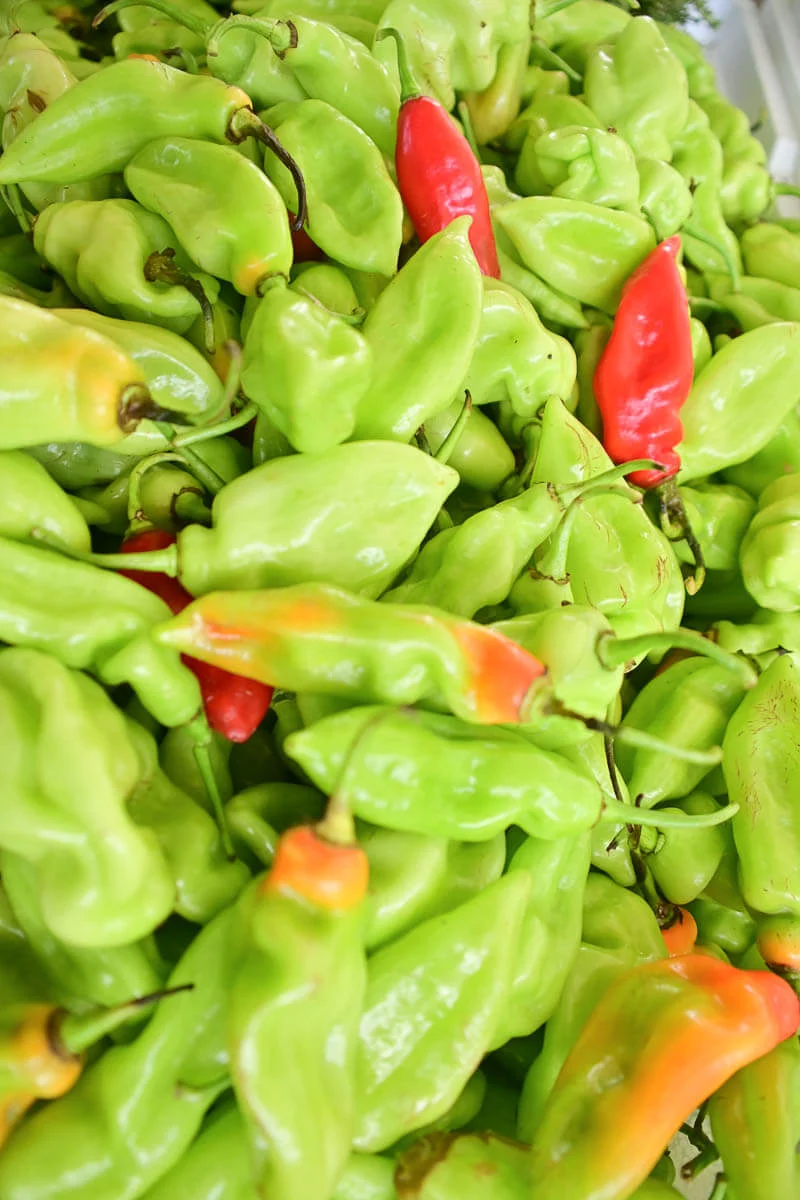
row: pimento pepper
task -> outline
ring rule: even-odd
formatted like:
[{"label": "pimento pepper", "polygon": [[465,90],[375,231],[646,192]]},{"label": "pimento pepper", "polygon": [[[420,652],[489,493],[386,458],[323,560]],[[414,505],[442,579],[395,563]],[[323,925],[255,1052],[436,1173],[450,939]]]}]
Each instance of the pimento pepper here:
[{"label": "pimento pepper", "polygon": [[[199,682],[205,711],[211,727],[232,742],[240,743],[248,740],[263,719],[270,705],[274,689],[266,684],[234,674],[219,667],[188,656],[182,656],[185,664],[192,670]],[[178,614],[192,602],[193,597],[177,580],[163,574],[126,570],[121,573],[154,593],[167,603],[173,613]],[[175,543],[176,535],[164,531],[152,529],[136,533],[121,545],[122,552],[133,553],[162,549]]]},{"label": "pimento pepper", "polygon": [[379,40],[390,35],[396,42],[401,88],[401,104],[398,124],[395,160],[399,190],[420,241],[424,242],[447,227],[457,217],[465,214],[472,217],[469,239],[482,273],[500,279],[500,271],[487,194],[479,163],[468,142],[442,104],[421,92],[413,80],[404,43],[397,29],[385,28],[376,35]]},{"label": "pimento pepper", "polygon": [[683,1120],[738,1070],[762,1056],[795,1033],[800,1025],[800,1003],[789,985],[770,972],[741,970],[706,955],[691,954],[644,964],[623,975],[600,999],[563,1067],[545,1108],[532,1143],[532,1200],[580,1196],[582,1200],[616,1200],[629,1195],[649,1174]]},{"label": "pimento pepper", "polygon": [[[663,470],[633,471],[630,481],[647,490],[676,476],[682,462],[675,448],[684,436],[679,413],[692,388],[694,368],[690,315],[686,291],[676,263],[681,244],[677,234],[660,243],[631,275],[624,286],[611,335],[594,373],[593,390],[603,423],[603,445],[617,464],[645,455],[665,465]],[[692,551],[697,565],[696,583],[690,590],[697,591],[704,574],[702,552],[688,525],[683,508],[674,486],[661,492],[662,511],[677,522]]]}]

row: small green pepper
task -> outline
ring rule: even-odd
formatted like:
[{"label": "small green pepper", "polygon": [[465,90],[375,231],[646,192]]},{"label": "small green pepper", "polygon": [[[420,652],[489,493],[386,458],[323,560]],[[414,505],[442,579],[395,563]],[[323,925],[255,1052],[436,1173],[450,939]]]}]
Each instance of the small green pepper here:
[{"label": "small green pepper", "polygon": [[638,213],[640,182],[635,155],[623,138],[611,132],[576,126],[566,126],[544,134],[536,141],[534,149],[539,172],[553,196],[601,205],[605,207]]},{"label": "small green pepper", "polygon": [[[364,131],[329,104],[321,100],[310,99],[274,112],[275,130],[282,144],[297,162],[305,181],[308,199],[308,232],[313,241],[334,260],[356,269],[390,275],[395,273],[402,237],[402,200],[389,174],[380,151]],[[269,154],[265,160],[265,169],[291,212],[299,211],[295,185],[287,169]],[[336,156],[329,154],[331,144],[337,147]]]},{"label": "small green pepper", "polygon": [[731,291],[730,278],[726,275],[706,273],[710,297],[725,306],[735,319],[738,325],[744,332],[775,320],[800,322],[800,288],[794,287],[768,279],[746,276],[741,279],[738,292]]},{"label": "small green pepper", "polygon": [[[709,570],[728,571],[737,569],[741,544],[755,511],[752,498],[743,490],[732,485],[725,486],[698,481],[693,487],[683,486],[678,489],[693,531],[702,548],[705,563]],[[685,543],[678,543],[675,550],[681,562],[692,562],[692,555]]]},{"label": "small green pepper", "polygon": [[130,200],[74,201],[50,206],[39,216],[34,231],[34,244],[43,257],[65,278],[72,291],[87,304],[106,314],[161,325],[178,333],[186,333],[202,309],[198,295],[205,293],[205,303],[214,302],[218,293],[218,284],[210,277],[192,273],[192,264],[183,255],[176,255],[174,261],[180,281],[166,286],[159,282],[161,261],[174,240],[172,230],[162,218]]},{"label": "small green pepper", "polygon": [[537,36],[542,38],[548,46],[556,47],[574,68],[583,70],[588,57],[598,43],[613,44],[632,21],[630,14],[623,9],[608,5],[601,0],[577,0],[568,6],[555,5],[552,11],[537,17],[535,25]]},{"label": "small green pepper", "polygon": [[650,157],[669,162],[672,155],[672,146],[686,124],[689,100],[688,78],[682,65],[666,44],[656,23],[647,17],[638,17],[627,23],[611,46],[597,45],[588,55],[584,78],[584,91],[587,103],[606,127],[616,129],[638,156]]},{"label": "small green pepper", "polygon": [[[664,831],[654,849],[647,857],[646,861],[660,890],[668,900],[675,904],[684,905],[696,899],[714,877],[726,848],[726,835],[719,826],[689,831],[675,829]],[[676,803],[682,811],[695,814],[715,812],[719,806],[712,797],[701,791],[696,791]]]},{"label": "small green pepper", "polygon": [[372,381],[358,411],[356,437],[409,440],[421,423],[447,408],[456,395],[469,368],[479,332],[483,297],[482,276],[468,239],[470,217],[459,217],[440,233],[426,241],[380,295],[367,315],[362,331],[373,352],[375,364]]},{"label": "small green pepper", "polygon": [[135,199],[147,209],[165,219],[173,231],[183,251],[206,273],[231,282],[242,295],[256,294],[273,273],[288,276],[293,256],[288,216],[275,187],[261,170],[232,148],[175,136],[150,142],[131,159],[124,170],[125,183]]},{"label": "small green pepper", "polygon": [[725,480],[745,489],[757,499],[765,488],[780,476],[800,473],[800,416],[796,409],[790,409],[766,444],[752,456],[741,463],[728,468],[722,473]]},{"label": "small green pepper", "polygon": [[286,279],[275,278],[267,282],[246,334],[242,364],[242,387],[248,397],[262,410],[296,450],[307,453],[321,453],[346,440],[353,433],[358,407],[369,388],[373,372],[371,345],[360,331],[313,300],[286,286]]},{"label": "small green pepper", "polygon": [[759,499],[758,511],[747,530],[741,545],[740,562],[743,580],[749,592],[762,608],[783,612],[796,612],[800,606],[800,587],[796,581],[796,533],[800,508],[800,474],[792,474],[779,477],[764,490]]},{"label": "small green pepper", "polygon": [[615,310],[624,281],[655,246],[655,238],[649,225],[640,217],[590,204],[547,197],[531,196],[515,203],[501,206],[494,210],[495,217],[514,243],[525,265],[538,274],[550,285],[582,303],[610,312]]},{"label": "small green pepper", "polygon": [[751,275],[772,280],[793,288],[800,288],[800,236],[774,223],[760,223],[745,231],[741,240],[742,252],[747,273]]},{"label": "small green pepper", "polygon": [[659,241],[663,241],[679,231],[688,220],[692,210],[692,194],[688,184],[675,167],[656,159],[644,157],[636,159],[639,181],[638,205],[644,215],[652,225]]},{"label": "small green pepper", "polygon": [[90,550],[91,540],[88,527],[77,506],[49,475],[43,466],[27,454],[16,450],[0,451],[0,536],[23,540],[29,539],[33,529],[41,529],[77,551]]},{"label": "small green pepper", "polygon": [[709,181],[719,189],[723,171],[723,151],[719,140],[711,129],[708,116],[698,103],[691,99],[688,106],[687,120],[682,130],[674,141],[672,165],[683,177],[689,187],[694,187]]},{"label": "small green pepper", "polygon": [[[457,440],[447,455],[447,464],[458,472],[462,484],[484,492],[495,492],[514,471],[515,461],[513,453],[495,424],[480,410],[473,407],[465,424],[457,435]],[[432,452],[436,454],[456,427],[464,407],[461,401],[456,400],[451,406],[425,422],[423,430]]]}]

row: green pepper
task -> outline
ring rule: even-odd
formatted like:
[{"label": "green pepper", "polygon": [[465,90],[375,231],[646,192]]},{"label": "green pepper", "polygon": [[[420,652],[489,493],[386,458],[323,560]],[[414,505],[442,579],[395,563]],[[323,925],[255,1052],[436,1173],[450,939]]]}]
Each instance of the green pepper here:
[{"label": "green pepper", "polygon": [[514,182],[523,195],[533,195],[548,192],[547,181],[540,164],[538,147],[545,136],[565,130],[571,131],[595,129],[599,131],[604,130],[602,124],[591,110],[578,98],[553,91],[537,92],[530,105],[522,111],[510,130],[505,141],[510,150],[518,150],[519,154],[514,171]]},{"label": "green pepper", "polygon": [[245,943],[231,983],[228,1020],[228,1040],[234,1089],[248,1126],[257,1190],[281,1200],[302,1196],[312,1200],[327,1200],[346,1163],[355,1126],[357,1034],[366,981],[366,963],[359,933],[368,873],[366,856],[348,837],[348,819],[339,830],[339,810],[315,829],[302,825],[283,834],[270,871],[251,896],[243,915]]},{"label": "green pepper", "polygon": [[715,874],[706,888],[695,901],[688,903],[689,910],[697,923],[700,941],[717,946],[731,956],[740,956],[755,942],[757,932],[756,925],[741,894],[738,875],[738,861],[732,832],[727,828],[723,833],[725,851]]},{"label": "green pepper", "polygon": [[[661,891],[668,900],[675,904],[683,905],[697,899],[714,877],[726,848],[726,836],[719,826],[705,829],[688,831],[676,829],[665,831],[646,860]],[[696,814],[714,812],[719,807],[712,797],[701,791],[694,791],[676,804],[684,812]]]},{"label": "green pepper", "polygon": [[534,1061],[526,1077],[520,1099],[517,1133],[522,1140],[529,1142],[538,1126],[549,1095],[567,1057],[598,1001],[616,979],[636,964],[665,958],[666,951],[657,920],[648,904],[637,894],[621,887],[602,875],[590,872],[585,889],[583,940],[556,1009],[546,1025],[542,1052]]},{"label": "green pepper", "polygon": [[[360,1023],[357,1068],[356,1128],[353,1144],[358,1151],[374,1152],[392,1144],[401,1136],[436,1119],[451,1107],[491,1042],[501,1016],[515,968],[514,955],[521,930],[531,881],[525,871],[514,871],[451,912],[424,922],[373,955],[369,961],[367,989]],[[408,1031],[401,1040],[396,1035],[400,1025]]]},{"label": "green pepper", "polygon": [[174,136],[151,141],[127,163],[124,174],[126,185],[139,203],[168,222],[185,254],[206,273],[231,282],[244,296],[256,293],[273,273],[288,276],[293,258],[288,216],[277,191],[263,172],[232,148]]},{"label": "green pepper", "polygon": [[543,135],[536,141],[534,149],[540,174],[554,196],[591,203],[614,209],[639,213],[640,180],[633,151],[621,137],[608,131],[574,126],[566,126]]},{"label": "green pepper", "polygon": [[759,327],[732,340],[720,350],[700,373],[680,413],[684,435],[678,449],[681,461],[680,482],[686,482],[746,461],[766,444],[779,427],[786,414],[795,408],[800,390],[800,324],[777,322]]},{"label": "green pepper", "polygon": [[741,240],[743,258],[748,274],[762,278],[766,278],[793,288],[800,287],[800,236],[774,223],[760,223],[745,231]]},{"label": "green pepper", "polygon": [[580,946],[583,909],[583,891],[588,874],[591,841],[587,835],[544,842],[529,836],[515,853],[509,864],[509,873],[519,870],[526,871],[531,877],[530,896],[524,913],[516,955],[516,968],[512,978],[505,1008],[494,1037],[494,1045],[500,1046],[513,1037],[524,1037],[538,1029],[554,1012]]},{"label": "green pepper", "polygon": [[[597,608],[606,616],[618,637],[679,628],[685,593],[677,559],[667,538],[653,526],[640,505],[633,503],[630,495],[611,491],[585,498],[569,515],[532,564],[537,578],[521,579],[510,596],[514,610],[532,611],[564,600]],[[557,401],[548,401],[543,413],[542,436],[532,476],[533,481],[561,484],[590,479],[612,466],[598,440]],[[628,549],[634,542],[639,547],[634,561]],[[531,602],[538,591],[543,603]]]},{"label": "green pepper", "polygon": [[621,8],[614,7],[600,0],[578,0],[566,7],[555,6],[555,10],[538,17],[535,24],[536,34],[549,46],[558,48],[562,56],[576,69],[583,70],[588,57],[598,43],[614,43],[631,22],[630,14]]},{"label": "green pepper", "polygon": [[710,337],[704,324],[699,319],[692,317],[690,319],[694,365],[694,375],[695,379],[711,360],[713,353]]},{"label": "green pepper", "polygon": [[[402,204],[399,193],[388,173],[381,152],[361,129],[331,105],[321,100],[311,99],[269,114],[281,143],[297,162],[305,180],[308,199],[308,232],[313,241],[334,260],[363,271],[394,275],[402,237]],[[295,185],[287,169],[269,154],[263,166],[290,210],[298,212],[298,200]],[[336,145],[337,153],[333,157],[329,152],[330,145]]]},{"label": "green pepper", "polygon": [[774,198],[775,190],[772,178],[767,168],[762,164],[746,159],[737,159],[730,162],[726,159],[720,194],[723,217],[729,225],[736,226],[756,221],[770,206]]},{"label": "green pepper", "polygon": [[477,408],[471,408],[466,423],[458,433],[457,426],[464,407],[461,401],[457,400],[445,410],[426,421],[423,427],[425,438],[435,456],[454,429],[457,440],[447,455],[447,465],[458,472],[461,484],[486,492],[495,492],[513,472],[515,465],[515,456],[495,424]]},{"label": "green pepper", "polygon": [[[107,686],[129,682],[147,709],[163,724],[178,725],[192,720],[202,707],[197,680],[175,655],[150,639],[149,629],[169,614],[164,602],[131,580],[46,550],[0,538],[0,641],[36,648],[52,654],[68,667],[93,670]],[[53,593],[60,598],[56,607],[51,601]]]},{"label": "green pepper", "polygon": [[[745,687],[742,677],[714,662],[693,656],[673,664],[643,687],[625,714],[623,725],[646,730],[672,743],[706,751],[719,744],[730,718],[743,699]],[[683,798],[696,788],[711,769],[712,763],[693,763],[678,759],[647,747],[620,745],[617,750],[617,762],[631,793],[643,807],[651,807],[666,800]]]},{"label": "green pepper", "polygon": [[793,1200],[800,1194],[800,1171],[798,1167],[796,1149],[800,1128],[800,1047],[796,1038],[790,1038],[764,1056],[741,1069],[710,1097],[708,1111],[714,1141],[722,1159],[730,1194],[738,1200],[772,1200],[778,1196]]},{"label": "green pepper", "polygon": [[724,479],[747,490],[753,497],[758,498],[765,488],[780,476],[800,473],[800,416],[796,409],[789,409],[777,429],[763,447],[743,462],[726,469],[723,473]]},{"label": "green pepper", "polygon": [[530,35],[516,42],[503,44],[498,51],[497,70],[491,83],[484,90],[467,92],[464,97],[475,137],[480,146],[501,139],[518,114],[526,93],[529,70]]},{"label": "green pepper", "polygon": [[732,291],[737,289],[741,271],[741,254],[738,241],[725,222],[716,181],[706,179],[695,186],[692,195],[692,210],[690,220],[684,228],[682,238],[685,256],[690,263],[701,271],[727,271],[731,281]]},{"label": "green pepper", "polygon": [[178,335],[154,325],[104,316],[86,309],[68,308],[53,308],[53,314],[75,326],[91,330],[116,343],[140,368],[154,403],[165,410],[182,414],[187,421],[196,422],[227,415],[223,412],[223,388],[216,374],[197,351]]},{"label": "green pepper", "polygon": [[[292,273],[291,289],[296,292],[313,300],[335,315],[355,323],[364,316],[355,287],[343,269],[331,263],[309,263],[296,263]],[[247,328],[243,320],[242,335],[246,338]]]},{"label": "green pepper", "polygon": [[105,200],[90,202],[77,201],[50,205],[38,218],[34,232],[34,244],[43,257],[64,276],[75,295],[101,312],[163,326],[178,333],[185,333],[202,310],[196,289],[211,303],[217,298],[218,284],[210,277],[191,273],[192,264],[180,254],[174,257],[180,282],[162,286],[160,266],[164,251],[174,239],[171,229],[163,219],[129,200]]},{"label": "green pepper", "polygon": [[433,1133],[416,1142],[399,1157],[396,1170],[397,1194],[407,1200],[452,1200],[459,1195],[468,1196],[473,1200],[527,1200],[529,1193],[529,1147],[489,1133],[454,1134],[450,1133]]},{"label": "green pepper", "polygon": [[800,474],[782,475],[766,487],[759,498],[758,509],[742,541],[740,559],[743,580],[747,589],[761,607],[782,612],[795,612],[800,606],[800,594],[793,578],[794,553],[793,538],[797,522],[798,500],[800,496]]},{"label": "green pepper", "polygon": [[[732,485],[721,485],[698,481],[694,487],[684,486],[679,488],[679,494],[684,505],[690,525],[702,548],[705,563],[709,570],[730,571],[738,567],[740,545],[755,512],[752,498],[743,490]],[[675,549],[680,560],[688,563],[692,561],[691,553],[685,543],[678,543]]]},{"label": "green pepper", "polygon": [[689,79],[690,97],[695,98],[701,97],[715,90],[715,73],[702,45],[692,36],[679,26],[665,21],[656,21],[665,41],[671,50],[682,63]]},{"label": "green pepper", "polygon": [[[0,169],[0,184],[34,181],[64,184],[81,182],[124,169],[131,157],[155,138],[170,135],[237,143],[251,135],[266,137],[268,133],[254,115],[246,92],[205,75],[190,75],[161,63],[134,58],[112,64],[85,78],[53,102],[5,151]],[[81,154],[75,154],[75,130],[81,131]]]},{"label": "green pepper", "polygon": [[[152,937],[116,947],[86,947],[73,945],[56,937],[45,922],[41,906],[38,874],[36,868],[18,855],[3,851],[0,855],[4,888],[16,921],[30,949],[48,980],[54,996],[62,1003],[79,1011],[88,1005],[111,1006],[123,1003],[132,997],[150,995],[164,986],[166,972],[155,949]],[[36,977],[30,970],[25,973],[28,983]]]},{"label": "green pepper", "polygon": [[323,453],[347,439],[353,432],[359,403],[368,391],[373,372],[371,346],[361,332],[318,303],[287,287],[285,279],[275,278],[267,283],[246,335],[242,364],[242,387],[247,395],[299,452]]},{"label": "green pepper", "polygon": [[152,408],[141,368],[123,351],[105,337],[85,329],[77,330],[56,316],[23,301],[0,297],[0,346],[4,367],[0,393],[0,448],[9,449],[21,448],[49,441],[81,441],[102,447],[119,441],[124,431],[135,427],[139,417]]},{"label": "green pepper", "polygon": [[711,298],[724,306],[734,317],[738,326],[744,331],[778,320],[799,322],[800,318],[800,288],[792,287],[767,279],[745,276],[741,279],[738,292],[731,291],[730,278],[726,275],[706,273]]},{"label": "green pepper", "polygon": [[[33,33],[15,32],[7,39],[0,55],[0,110],[4,115],[2,127],[2,148],[7,151],[14,138],[36,118],[40,112],[75,84],[76,78],[62,59]],[[78,200],[102,199],[110,194],[110,180],[102,177],[90,182],[65,188],[41,183],[22,183],[20,190],[38,212],[54,201],[71,199]]]},{"label": "green pepper", "polygon": [[131,467],[131,460],[128,455],[83,443],[50,442],[46,444],[26,447],[24,452],[44,466],[51,478],[66,491],[77,491],[81,488],[107,483],[127,473]]},{"label": "green pepper", "polygon": [[0,451],[0,536],[23,540],[30,539],[32,530],[41,529],[77,551],[90,550],[91,540],[87,524],[76,505],[37,461],[21,451]]},{"label": "green pepper", "polygon": [[[388,6],[382,5],[378,25],[380,30],[391,26],[400,32],[409,51],[414,77],[419,80],[424,92],[437,98],[450,110],[454,107],[455,92],[481,91],[490,86],[496,73],[499,50],[505,45],[513,45],[528,38],[530,27],[529,5],[526,0],[439,0],[429,0],[422,13],[406,0],[391,0]],[[376,57],[387,65],[394,65],[393,52],[385,48],[385,41],[377,41],[375,48]]]},{"label": "green pepper", "polygon": [[244,28],[264,38],[310,97],[336,107],[342,115],[362,129],[386,156],[391,157],[394,152],[399,95],[396,83],[387,70],[362,43],[331,24],[300,15],[293,5],[291,19],[277,20],[260,11],[254,19],[233,16],[213,30],[208,49],[218,54],[221,45],[233,30]]},{"label": "green pepper", "polygon": [[[135,826],[125,804],[139,777],[139,764],[121,715],[98,684],[38,650],[11,648],[0,653],[0,687],[5,740],[18,751],[5,757],[5,792],[9,801],[6,824],[0,830],[0,846],[19,854],[36,867],[43,915],[56,936],[81,946],[117,946],[149,934],[171,911],[174,889],[153,833]],[[75,780],[91,779],[91,790],[75,788]],[[39,749],[39,738],[47,741],[47,757]]]},{"label": "green pepper", "polygon": [[532,196],[511,204],[500,206],[493,211],[497,220],[513,241],[525,265],[538,274],[550,285],[581,303],[614,313],[624,281],[655,246],[652,228],[640,217],[591,204],[547,197]]},{"label": "green pepper", "polygon": [[636,160],[639,182],[638,205],[644,215],[652,225],[658,240],[662,241],[678,232],[688,220],[692,209],[692,194],[688,184],[675,167],[656,159],[644,157]]},{"label": "green pepper", "polygon": [[682,130],[674,141],[672,165],[683,177],[690,188],[708,182],[719,188],[722,179],[724,158],[721,144],[711,129],[708,116],[698,103],[690,99],[686,122]]},{"label": "green pepper", "polygon": [[669,161],[672,155],[672,146],[685,126],[688,114],[689,92],[688,78],[681,63],[667,46],[656,23],[647,17],[639,17],[625,24],[612,46],[598,45],[588,55],[584,78],[584,93],[588,104],[605,126],[616,129],[637,155]]},{"label": "green pepper", "polygon": [[574,386],[576,369],[575,354],[567,340],[550,332],[542,325],[534,306],[513,287],[490,278],[484,278],[481,321],[473,354],[464,382],[474,404],[481,405],[509,399],[515,413],[522,417],[533,416],[548,396],[556,396],[566,402]]}]

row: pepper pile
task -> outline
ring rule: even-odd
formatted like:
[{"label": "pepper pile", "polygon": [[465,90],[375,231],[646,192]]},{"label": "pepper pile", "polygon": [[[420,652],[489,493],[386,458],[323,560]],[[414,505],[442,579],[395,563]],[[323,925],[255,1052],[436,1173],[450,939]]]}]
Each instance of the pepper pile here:
[{"label": "pepper pile", "polygon": [[677,1195],[669,1146],[681,1128],[697,1150],[682,1178],[710,1169],[715,1200],[800,1198],[800,811],[800,224],[777,216],[775,185],[745,116],[721,96],[698,44],[674,25],[595,0],[249,0],[223,15],[203,0],[117,0],[105,7],[29,0],[3,7],[0,46],[0,788],[0,1200],[666,1200]]}]

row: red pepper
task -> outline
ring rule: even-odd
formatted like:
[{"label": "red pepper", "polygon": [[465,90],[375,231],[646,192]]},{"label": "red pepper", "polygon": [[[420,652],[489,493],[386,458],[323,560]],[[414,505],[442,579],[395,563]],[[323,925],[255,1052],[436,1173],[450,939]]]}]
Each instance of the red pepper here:
[{"label": "red pepper", "polygon": [[685,908],[676,905],[674,919],[666,926],[662,926],[661,931],[669,957],[693,953],[695,949],[698,932],[695,920],[691,913]]},{"label": "red pepper", "polygon": [[482,273],[500,279],[500,271],[487,194],[480,165],[467,140],[442,104],[420,92],[413,81],[404,44],[399,32],[387,27],[377,37],[391,36],[396,40],[401,89],[401,106],[399,115],[395,159],[399,191],[420,241],[425,242],[461,215],[472,216],[469,239]]},{"label": "red pepper", "polygon": [[[183,655],[182,660],[194,673],[199,682],[205,711],[209,724],[231,742],[241,743],[248,740],[262,721],[270,705],[274,688],[188,656]],[[178,581],[164,574],[126,570],[121,573],[157,595],[166,603],[174,614],[181,612],[194,599]],[[175,543],[175,535],[159,530],[148,530],[133,535],[122,544],[121,551],[134,553],[162,549]]]},{"label": "red pepper", "polygon": [[[325,257],[324,251],[313,241],[305,228],[295,229],[292,224],[291,234],[294,262],[318,261]],[[289,211],[290,224],[295,221],[295,214]]]},{"label": "red pepper", "polygon": [[683,435],[679,413],[691,390],[694,368],[688,299],[676,262],[681,240],[675,235],[659,245],[626,281],[611,335],[594,374],[594,394],[602,417],[604,446],[614,462],[621,463],[645,456],[665,465],[665,471],[644,470],[631,473],[630,482],[648,489],[676,475],[681,461],[675,450]]}]

